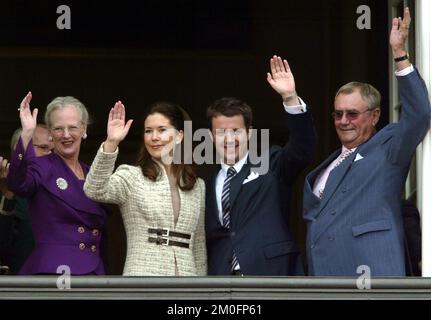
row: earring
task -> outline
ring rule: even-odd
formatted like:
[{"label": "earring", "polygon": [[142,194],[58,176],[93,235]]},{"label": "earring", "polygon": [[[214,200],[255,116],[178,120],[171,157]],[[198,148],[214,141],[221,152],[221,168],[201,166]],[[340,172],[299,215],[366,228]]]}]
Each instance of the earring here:
[{"label": "earring", "polygon": [[48,140],[52,142],[53,140],[52,136],[48,136]]},{"label": "earring", "polygon": [[87,137],[87,135],[85,132],[84,135],[83,134],[82,138],[84,141]]}]

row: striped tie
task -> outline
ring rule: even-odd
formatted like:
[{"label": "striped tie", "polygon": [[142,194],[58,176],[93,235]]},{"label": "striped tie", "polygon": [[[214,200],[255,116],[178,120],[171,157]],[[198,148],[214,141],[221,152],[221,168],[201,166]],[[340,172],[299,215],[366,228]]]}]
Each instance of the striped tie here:
[{"label": "striped tie", "polygon": [[222,209],[223,215],[222,214],[223,222],[223,227],[228,228],[230,227],[230,183],[232,179],[235,175],[236,171],[233,167],[229,167],[226,178],[225,178],[222,191],[222,197],[221,201],[222,205]]},{"label": "striped tie", "polygon": [[[230,227],[230,185],[232,178],[236,175],[236,171],[233,167],[229,167],[226,178],[224,181],[222,192],[222,200],[221,198],[223,215],[222,214],[223,222],[223,226],[227,229],[231,228]],[[235,270],[238,265],[239,265],[238,260],[235,254],[235,252],[233,252],[232,260],[231,265],[231,271]]]}]

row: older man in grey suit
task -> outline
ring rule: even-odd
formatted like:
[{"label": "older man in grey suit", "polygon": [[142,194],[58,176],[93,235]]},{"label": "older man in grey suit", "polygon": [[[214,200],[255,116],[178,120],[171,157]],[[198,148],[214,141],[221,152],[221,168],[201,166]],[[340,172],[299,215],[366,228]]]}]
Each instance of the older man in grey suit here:
[{"label": "older man in grey suit", "polygon": [[371,276],[405,276],[405,259],[403,226],[401,212],[401,196],[411,159],[417,146],[423,139],[430,125],[430,106],[427,88],[416,70],[409,61],[405,47],[410,21],[409,9],[405,7],[403,19],[397,18],[393,19],[390,37],[390,43],[396,65],[396,71],[402,107],[402,113],[399,123],[388,125],[377,133],[375,127],[380,117],[380,93],[369,84],[355,82],[347,84],[340,88],[335,97],[333,117],[336,130],[342,146],[306,177],[304,189],[304,217],[307,223],[307,255],[309,275],[322,276],[354,276],[367,269]]}]

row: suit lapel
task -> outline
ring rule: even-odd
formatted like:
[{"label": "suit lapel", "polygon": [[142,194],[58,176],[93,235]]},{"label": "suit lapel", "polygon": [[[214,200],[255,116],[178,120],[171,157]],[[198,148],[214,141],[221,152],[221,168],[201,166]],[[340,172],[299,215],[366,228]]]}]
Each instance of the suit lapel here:
[{"label": "suit lapel", "polygon": [[306,178],[306,188],[311,192],[313,192],[314,183],[321,172],[326,169],[335,158],[337,158],[340,153],[340,149],[339,149],[334,152],[323,162],[316,168],[312,171],[310,172]]},{"label": "suit lapel", "polygon": [[[247,161],[241,169],[233,178],[231,181],[230,190],[231,224],[231,228],[234,226],[238,218],[236,213],[239,212],[235,210],[235,203],[242,188],[242,185],[245,179],[247,178],[251,171],[251,166]],[[209,193],[211,198],[207,199],[209,207],[214,208],[212,215],[217,222],[220,227],[222,227],[220,221],[215,192],[216,186],[216,181],[219,169],[212,178],[209,182],[211,189]]]},{"label": "suit lapel", "polygon": [[323,162],[320,165],[307,175],[304,184],[304,196],[303,194],[304,209],[303,207],[304,212],[303,216],[305,220],[313,221],[317,217],[319,210],[312,210],[312,208],[316,207],[320,204],[321,200],[313,192],[314,185],[316,180],[321,172],[325,170],[328,165],[337,157],[340,152],[340,148],[334,152]]},{"label": "suit lapel", "polygon": [[[336,168],[332,170],[328,178],[322,200],[319,209],[319,214],[324,208],[337,189],[340,184],[350,169],[358,152],[358,148],[346,159]],[[320,225],[318,230],[313,239],[313,241],[317,241],[320,236],[329,226],[332,222],[334,216],[329,216],[332,218],[327,218],[322,220],[322,224]]]},{"label": "suit lapel", "polygon": [[[83,188],[83,182],[78,180],[78,179],[61,159],[53,153],[52,158],[53,165],[51,167],[51,171],[49,177],[45,183],[46,189],[67,204],[77,210],[97,215],[104,216],[106,213],[98,203],[89,199],[84,193]],[[85,177],[88,172],[88,167],[82,164]]]},{"label": "suit lapel", "polygon": [[239,173],[231,180],[230,191],[230,199],[231,213],[233,208],[237,197],[241,189],[243,181],[246,179],[250,172],[250,165],[247,163],[245,163]]},{"label": "suit lapel", "polygon": [[328,177],[323,194],[323,197],[320,204],[319,213],[321,212],[337,189],[339,185],[350,168],[352,163],[356,156],[357,150],[356,150],[337,167],[332,170]]}]

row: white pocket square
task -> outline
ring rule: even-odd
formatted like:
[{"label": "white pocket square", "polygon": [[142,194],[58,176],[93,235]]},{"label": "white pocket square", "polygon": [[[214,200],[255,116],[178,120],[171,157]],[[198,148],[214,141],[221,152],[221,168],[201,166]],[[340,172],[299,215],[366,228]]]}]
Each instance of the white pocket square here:
[{"label": "white pocket square", "polygon": [[253,180],[258,178],[259,176],[259,174],[255,172],[251,172],[248,177],[244,180],[242,184],[245,184]]},{"label": "white pocket square", "polygon": [[359,153],[357,153],[355,158],[354,161],[355,162],[360,160],[363,159],[363,155],[362,157]]}]

